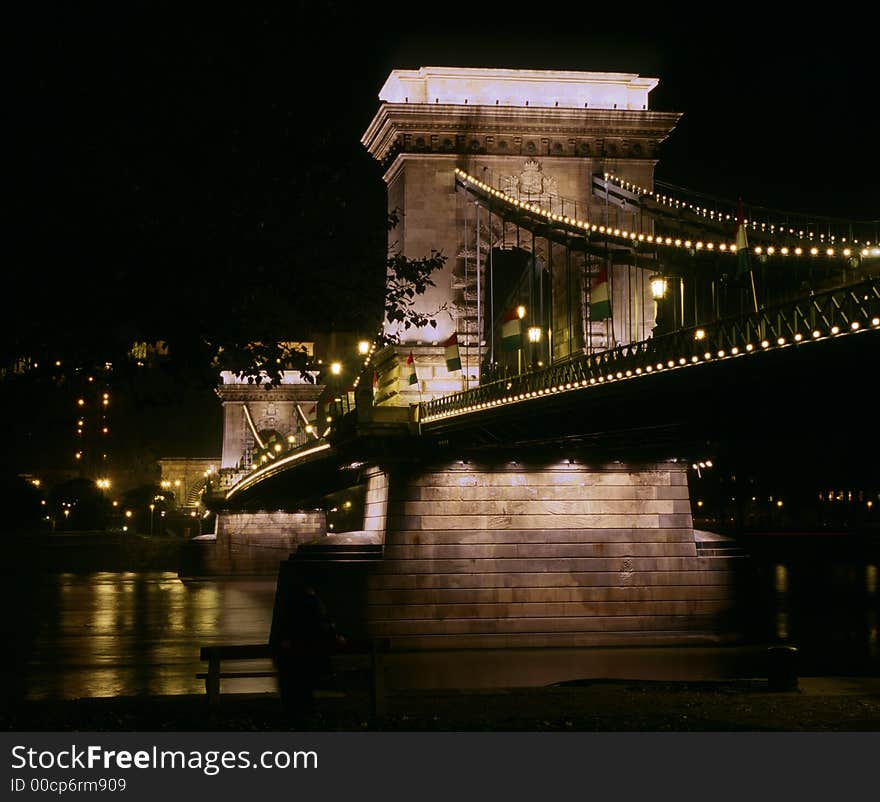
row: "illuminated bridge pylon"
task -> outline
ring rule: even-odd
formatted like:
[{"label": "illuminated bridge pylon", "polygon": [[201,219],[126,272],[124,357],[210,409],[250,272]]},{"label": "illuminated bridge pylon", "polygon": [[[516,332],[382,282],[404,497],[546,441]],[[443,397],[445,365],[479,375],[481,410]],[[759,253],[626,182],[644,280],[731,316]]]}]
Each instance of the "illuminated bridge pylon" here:
[{"label": "illuminated bridge pylon", "polygon": [[[451,258],[418,310],[437,315],[438,328],[400,332],[400,345],[367,355],[357,388],[332,400],[321,439],[281,451],[228,489],[220,507],[255,542],[276,532],[296,532],[297,548],[281,572],[303,576],[318,590],[344,632],[390,638],[392,649],[468,649],[675,643],[713,640],[736,631],[738,603],[750,589],[745,560],[727,551],[698,549],[688,486],[688,465],[722,441],[798,445],[806,459],[832,460],[853,446],[848,437],[815,425],[817,408],[825,418],[840,396],[866,410],[871,365],[880,337],[880,251],[864,234],[821,239],[751,227],[747,266],[728,220],[694,210],[672,218],[663,198],[649,197],[658,145],[672,129],[679,115],[647,111],[648,93],[657,81],[631,75],[429,68],[393,72],[380,94],[384,102],[363,139],[371,154],[385,164],[390,208],[402,211],[402,223],[391,235],[406,256],[420,258],[437,248]],[[449,367],[444,342],[456,334],[461,368]],[[876,426],[857,429],[859,446],[878,445]],[[410,352],[415,356],[416,383],[400,368]]]},{"label": "illuminated bridge pylon", "polygon": [[[438,249],[448,257],[446,268],[416,306],[436,321],[436,328],[401,330],[387,324],[385,334],[399,336],[399,344],[373,360],[381,389],[376,403],[394,406],[427,402],[486,382],[640,342],[655,336],[774,306],[798,297],[863,280],[877,263],[877,222],[843,227],[760,211],[743,221],[749,238],[749,270],[743,268],[735,240],[736,209],[655,189],[653,175],[660,143],[673,129],[680,115],[648,111],[648,96],[657,79],[621,74],[427,68],[392,72],[379,94],[383,103],[362,140],[372,155],[385,165],[389,210],[400,211],[402,222],[389,236],[389,245],[416,259]],[[443,346],[456,334],[462,368],[448,369]],[[403,366],[412,352],[417,380],[411,384]]]},{"label": "illuminated bridge pylon", "polygon": [[[447,68],[393,71],[380,92],[381,105],[361,141],[385,169],[389,210],[400,211],[401,224],[389,233],[389,246],[414,259],[439,251],[447,257],[445,269],[433,278],[435,286],[417,300],[417,310],[435,318],[436,328],[400,330],[387,324],[385,334],[400,336],[395,356],[400,364],[413,352],[418,383],[400,382],[393,392],[383,393],[383,404],[404,406],[477,385],[485,371],[503,369],[509,360],[494,332],[500,329],[512,297],[527,287],[531,297],[522,324],[551,332],[541,341],[550,361],[583,347],[584,336],[596,350],[642,339],[650,332],[653,304],[647,279],[653,267],[610,264],[613,320],[590,323],[572,312],[583,303],[590,276],[600,265],[583,263],[582,254],[517,230],[514,220],[500,215],[490,202],[463,191],[456,169],[476,176],[495,175],[510,197],[536,200],[555,211],[566,212],[569,198],[579,198],[580,208],[614,226],[631,225],[633,212],[609,204],[592,193],[593,173],[610,168],[643,186],[651,186],[659,145],[670,134],[680,114],[648,111],[648,95],[659,81],[631,74]],[[447,372],[443,344],[456,333],[461,351],[462,371]]]}]

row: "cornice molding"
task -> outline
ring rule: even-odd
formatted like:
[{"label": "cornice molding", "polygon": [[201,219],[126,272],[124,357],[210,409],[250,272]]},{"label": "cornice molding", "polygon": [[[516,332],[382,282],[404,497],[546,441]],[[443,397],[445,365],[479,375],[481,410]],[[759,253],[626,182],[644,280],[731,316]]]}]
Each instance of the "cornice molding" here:
[{"label": "cornice molding", "polygon": [[440,103],[466,105],[544,106],[578,108],[586,107],[616,109],[647,109],[649,93],[659,84],[659,79],[632,73],[587,71],[428,66],[417,69],[394,69],[379,92],[380,100],[397,103]]},{"label": "cornice molding", "polygon": [[[382,103],[361,141],[374,158],[384,162],[396,148],[425,151],[471,153],[489,152],[491,145],[513,155],[540,156],[619,156],[623,154],[595,153],[594,142],[607,138],[637,140],[654,147],[668,136],[683,115],[676,112],[595,109],[491,107],[432,104],[400,104]],[[544,140],[563,149],[556,152],[543,150],[535,139]],[[521,143],[516,140],[531,141],[534,149],[520,151],[512,147]]]},{"label": "cornice molding", "polygon": [[216,388],[216,393],[224,403],[232,402],[279,401],[316,401],[325,387],[322,385],[279,385],[270,390],[253,385],[237,385],[221,385]]},{"label": "cornice molding", "polygon": [[[526,154],[513,153],[505,154],[475,153],[464,154],[453,152],[412,152],[398,151],[389,162],[382,179],[389,185],[402,171],[407,161],[450,161],[450,170],[458,167],[469,172],[475,172],[469,168],[471,162],[479,164],[505,163],[512,159],[523,159],[538,158],[544,164],[552,165],[556,161],[570,161],[571,157],[550,155],[533,157]],[[594,160],[602,163],[609,162],[616,164],[623,162],[628,165],[647,165],[654,168],[659,160],[655,158],[583,156],[584,161]]]}]

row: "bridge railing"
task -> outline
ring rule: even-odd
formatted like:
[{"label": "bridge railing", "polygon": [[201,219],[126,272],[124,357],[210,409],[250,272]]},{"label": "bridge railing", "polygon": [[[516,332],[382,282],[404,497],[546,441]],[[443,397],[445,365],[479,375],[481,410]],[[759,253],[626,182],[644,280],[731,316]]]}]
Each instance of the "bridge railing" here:
[{"label": "bridge railing", "polygon": [[583,354],[541,370],[528,372],[488,383],[480,387],[421,403],[419,419],[424,423],[443,418],[590,385],[601,384],[640,375],[752,354],[853,333],[869,328],[880,329],[880,276],[860,283],[810,296],[739,317],[722,319],[703,326],[694,326],[594,354]]}]

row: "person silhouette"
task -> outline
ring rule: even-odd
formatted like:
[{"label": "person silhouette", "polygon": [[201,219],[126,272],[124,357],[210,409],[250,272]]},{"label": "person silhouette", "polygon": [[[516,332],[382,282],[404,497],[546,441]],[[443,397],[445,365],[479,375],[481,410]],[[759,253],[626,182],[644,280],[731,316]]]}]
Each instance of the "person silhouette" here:
[{"label": "person silhouette", "polygon": [[320,681],[331,675],[331,654],[345,642],[339,634],[326,606],[311,585],[300,578],[295,578],[290,581],[279,583],[273,615],[270,643],[278,675],[279,688],[283,708],[288,716],[295,718],[311,715],[314,709],[314,692]]}]

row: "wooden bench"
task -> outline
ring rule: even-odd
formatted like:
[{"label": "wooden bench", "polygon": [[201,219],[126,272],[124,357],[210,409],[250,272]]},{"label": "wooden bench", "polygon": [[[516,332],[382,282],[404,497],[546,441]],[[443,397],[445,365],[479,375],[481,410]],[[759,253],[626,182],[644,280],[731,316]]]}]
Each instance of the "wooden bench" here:
[{"label": "wooden bench", "polygon": [[[209,705],[214,706],[220,701],[220,679],[251,678],[265,678],[278,676],[273,665],[272,670],[253,671],[224,671],[221,667],[223,662],[247,660],[273,659],[273,652],[269,644],[241,644],[232,645],[205,646],[200,649],[200,660],[208,662],[208,672],[198,673],[195,677],[205,680],[206,693]],[[370,691],[370,712],[375,717],[383,717],[385,710],[384,665],[382,653],[386,650],[384,642],[374,639],[365,639],[346,642],[334,650],[331,656],[342,655],[357,655],[369,658]]]}]

